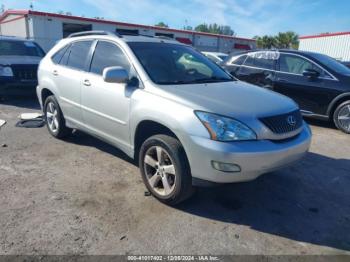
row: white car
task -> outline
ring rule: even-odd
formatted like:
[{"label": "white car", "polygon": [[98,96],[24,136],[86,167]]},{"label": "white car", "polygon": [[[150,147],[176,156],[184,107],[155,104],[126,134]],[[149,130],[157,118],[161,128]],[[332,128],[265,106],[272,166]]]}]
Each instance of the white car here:
[{"label": "white car", "polygon": [[228,54],[217,52],[202,52],[203,54],[213,61],[218,64],[219,63],[225,60],[228,56]]}]

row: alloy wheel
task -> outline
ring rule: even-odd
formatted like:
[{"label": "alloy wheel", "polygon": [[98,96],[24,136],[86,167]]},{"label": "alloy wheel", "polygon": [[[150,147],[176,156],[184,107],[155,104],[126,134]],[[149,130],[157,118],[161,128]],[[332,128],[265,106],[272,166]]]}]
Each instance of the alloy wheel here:
[{"label": "alloy wheel", "polygon": [[167,151],[163,148],[159,146],[153,146],[148,149],[145,155],[144,160],[144,169],[148,183],[156,193],[162,196],[169,196],[173,192],[175,188],[176,174],[174,163]]},{"label": "alloy wheel", "polygon": [[350,105],[347,105],[340,109],[340,110],[338,114],[338,121],[339,123],[345,130],[350,131]]},{"label": "alloy wheel", "polygon": [[51,131],[55,133],[58,131],[59,127],[58,115],[58,111],[54,103],[53,102],[49,102],[47,105],[46,114],[47,123]]}]

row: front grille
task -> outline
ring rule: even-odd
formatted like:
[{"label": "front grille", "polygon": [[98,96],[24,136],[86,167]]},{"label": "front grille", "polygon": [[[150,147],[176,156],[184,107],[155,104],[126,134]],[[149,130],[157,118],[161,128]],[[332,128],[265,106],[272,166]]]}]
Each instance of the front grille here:
[{"label": "front grille", "polygon": [[294,131],[298,129],[302,126],[303,120],[301,115],[300,110],[298,110],[285,114],[261,118],[260,117],[260,121],[266,125],[271,131],[277,134],[282,134]]},{"label": "front grille", "polygon": [[12,70],[14,75],[14,78],[17,80],[36,80],[37,78],[37,73],[38,65],[11,65]]}]

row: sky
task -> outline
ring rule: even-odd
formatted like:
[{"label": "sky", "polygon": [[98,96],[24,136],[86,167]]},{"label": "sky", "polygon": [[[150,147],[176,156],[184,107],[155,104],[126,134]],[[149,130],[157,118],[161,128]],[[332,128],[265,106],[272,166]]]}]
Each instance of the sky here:
[{"label": "sky", "polygon": [[4,5],[6,9],[28,9],[31,1],[36,11],[56,12],[60,11],[71,12],[74,16],[97,17],[124,22],[153,25],[161,21],[166,23],[172,28],[182,29],[185,25],[194,26],[203,23],[214,23],[231,26],[237,36],[246,37],[252,37],[256,35],[272,35],[282,32],[291,30],[302,36],[330,32],[350,31],[350,0],[344,0],[221,0],[104,0],[0,0],[0,4]]}]

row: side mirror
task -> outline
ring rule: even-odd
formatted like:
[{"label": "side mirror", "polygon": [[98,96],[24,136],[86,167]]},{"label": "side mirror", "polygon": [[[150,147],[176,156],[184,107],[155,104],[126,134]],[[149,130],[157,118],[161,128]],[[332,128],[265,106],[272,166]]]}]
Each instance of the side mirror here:
[{"label": "side mirror", "polygon": [[307,69],[303,72],[303,76],[308,77],[306,78],[314,79],[319,77],[320,73],[318,71],[311,69]]},{"label": "side mirror", "polygon": [[129,79],[129,75],[127,71],[122,67],[118,66],[113,66],[115,67],[108,67],[103,70],[103,78],[105,82],[112,83],[127,83]]}]

